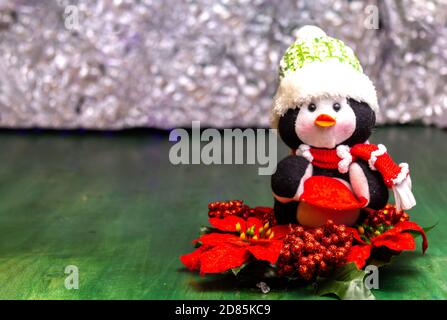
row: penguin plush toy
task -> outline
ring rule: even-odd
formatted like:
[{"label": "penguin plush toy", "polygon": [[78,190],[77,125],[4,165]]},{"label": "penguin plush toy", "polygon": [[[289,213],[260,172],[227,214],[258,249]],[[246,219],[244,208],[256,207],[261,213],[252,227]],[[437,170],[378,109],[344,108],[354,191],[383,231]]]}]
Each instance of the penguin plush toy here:
[{"label": "penguin plush toy", "polygon": [[376,91],[370,79],[364,74],[361,66],[353,51],[340,40],[327,36],[320,28],[312,26],[305,26],[298,31],[296,40],[285,52],[280,65],[280,79],[272,110],[273,127],[278,129],[280,137],[292,149],[291,154],[278,163],[277,168],[271,179],[271,184],[275,202],[274,209],[278,223],[299,223],[306,226],[320,226],[330,219],[336,223],[354,225],[362,209],[367,208],[378,210],[383,208],[388,202],[388,188],[392,189],[398,210],[409,209],[415,205],[415,200],[411,190],[411,181],[407,163],[397,165],[387,153],[385,146],[369,144],[368,140],[375,125],[375,112],[378,108]]}]

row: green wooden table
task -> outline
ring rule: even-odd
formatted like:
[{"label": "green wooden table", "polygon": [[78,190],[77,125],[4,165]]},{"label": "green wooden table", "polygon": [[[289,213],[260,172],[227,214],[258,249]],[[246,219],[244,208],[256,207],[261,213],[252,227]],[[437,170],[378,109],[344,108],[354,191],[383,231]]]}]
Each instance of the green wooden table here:
[{"label": "green wooden table", "polygon": [[[258,166],[228,165],[215,166],[195,165],[174,166],[167,160],[170,144],[166,133],[157,132],[76,134],[24,132],[1,132],[0,137],[0,261],[0,298],[17,299],[307,299],[318,299],[306,288],[273,287],[271,292],[264,295],[256,288],[237,283],[232,277],[202,277],[185,271],[179,261],[178,256],[192,250],[189,241],[196,237],[199,227],[207,222],[207,203],[212,200],[240,198],[250,205],[272,205],[269,177],[257,175]],[[430,247],[425,257],[420,252],[420,243],[417,251],[406,253],[380,272],[380,290],[373,291],[378,299],[447,299],[447,234],[446,230],[447,176],[447,132],[438,129],[417,127],[378,128],[371,142],[383,142],[396,160],[410,162],[414,189],[418,204],[411,212],[413,219],[425,227],[439,221],[439,225],[429,235]],[[79,289],[67,290],[64,285],[66,277],[64,270],[69,264],[79,267]],[[281,144],[280,155],[285,155],[288,150]]]}]

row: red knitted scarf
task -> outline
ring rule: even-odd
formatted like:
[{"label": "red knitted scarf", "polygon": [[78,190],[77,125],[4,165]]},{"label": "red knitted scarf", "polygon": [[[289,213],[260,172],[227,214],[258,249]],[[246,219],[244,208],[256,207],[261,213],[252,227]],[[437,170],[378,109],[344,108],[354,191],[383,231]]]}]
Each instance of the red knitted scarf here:
[{"label": "red knitted scarf", "polygon": [[[400,166],[396,164],[386,151],[386,147],[382,146],[380,151],[378,145],[368,144],[357,144],[350,148],[349,152],[352,157],[352,162],[360,159],[368,162],[371,168],[371,169],[379,171],[383,177],[385,184],[389,187],[399,183],[408,175],[408,168],[403,165]],[[343,160],[337,153],[337,149],[330,149],[310,148],[309,150],[312,157],[312,165],[322,168],[329,169],[338,169],[340,161]],[[296,150],[294,150],[295,155]]]}]

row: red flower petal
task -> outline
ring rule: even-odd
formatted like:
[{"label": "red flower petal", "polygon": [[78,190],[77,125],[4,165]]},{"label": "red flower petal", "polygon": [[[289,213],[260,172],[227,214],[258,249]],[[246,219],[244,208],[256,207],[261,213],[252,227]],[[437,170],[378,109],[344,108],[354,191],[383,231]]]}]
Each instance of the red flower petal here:
[{"label": "red flower petal", "polygon": [[347,262],[354,262],[357,266],[359,269],[363,268],[366,263],[367,259],[370,257],[371,251],[371,245],[365,244],[367,245],[356,245],[352,246],[347,256]]},{"label": "red flower petal", "polygon": [[[258,231],[260,227],[263,227],[263,225],[262,221],[257,218],[253,217],[249,217],[246,222],[246,227],[247,229],[253,227],[251,226],[255,226],[255,233],[258,234]],[[246,230],[241,230],[244,231]]]},{"label": "red flower petal", "polygon": [[239,247],[231,245],[226,244],[226,245],[217,246],[207,251],[201,257],[200,274],[203,275],[207,273],[219,273],[224,272],[230,269],[238,267],[245,263],[249,257],[249,253],[245,247]]},{"label": "red flower petal", "polygon": [[304,191],[300,199],[313,205],[325,208],[341,210],[347,210],[361,208],[366,204],[367,200],[365,199],[357,199],[348,187],[340,181],[334,178],[323,176],[312,176],[304,182]]},{"label": "red flower petal", "polygon": [[371,240],[372,246],[377,247],[384,246],[396,251],[410,250],[414,250],[416,245],[414,239],[412,235],[408,233],[401,233],[391,234],[386,232],[376,237]]},{"label": "red flower petal", "polygon": [[212,226],[222,231],[232,232],[236,232],[236,226],[238,222],[240,225],[242,230],[245,230],[246,226],[246,224],[245,220],[239,217],[235,216],[228,216],[222,219],[218,218],[209,218],[209,221]]},{"label": "red flower petal", "polygon": [[288,225],[277,225],[271,228],[273,233],[274,233],[273,239],[281,239],[285,237],[286,235],[290,233],[291,229],[292,228]]},{"label": "red flower petal", "polygon": [[219,246],[221,245],[230,243],[231,244],[241,244],[243,245],[244,243],[238,236],[234,234],[216,233],[209,233],[211,234],[206,234],[201,236],[199,239],[195,240],[195,242],[199,242],[203,245],[210,246]]},{"label": "red flower petal", "polygon": [[275,264],[277,262],[282,246],[283,242],[278,240],[271,240],[269,241],[261,241],[257,242],[257,244],[249,246],[247,249],[257,260],[262,260],[270,262],[271,264]]},{"label": "red flower petal", "polygon": [[365,244],[367,243],[363,240],[362,240],[358,231],[356,228],[348,227],[345,229],[352,234],[353,238],[359,242],[360,243]]},{"label": "red flower petal", "polygon": [[182,255],[180,258],[181,262],[189,269],[192,271],[199,270],[200,268],[200,260],[201,256],[205,251],[209,249],[209,247],[205,246],[202,245],[193,252],[188,254]]},{"label": "red flower petal", "polygon": [[401,233],[408,230],[415,231],[420,233],[423,239],[422,248],[424,254],[428,246],[428,241],[425,233],[422,227],[421,227],[417,224],[415,222],[407,221],[403,221],[405,222],[400,222],[397,224],[391,229],[385,232],[384,234],[392,234]]}]

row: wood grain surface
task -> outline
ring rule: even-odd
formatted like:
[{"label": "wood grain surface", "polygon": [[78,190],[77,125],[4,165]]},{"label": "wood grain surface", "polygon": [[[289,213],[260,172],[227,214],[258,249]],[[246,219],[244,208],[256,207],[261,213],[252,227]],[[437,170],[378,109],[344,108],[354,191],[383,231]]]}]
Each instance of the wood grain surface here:
[{"label": "wood grain surface", "polygon": [[[216,276],[204,277],[185,271],[177,257],[192,250],[190,242],[197,236],[199,227],[207,223],[207,203],[212,200],[243,199],[249,205],[272,205],[272,200],[268,176],[259,176],[257,165],[188,165],[172,166],[167,155],[172,144],[165,133],[62,133],[2,132],[0,136],[0,259],[0,298],[5,299],[321,299],[313,295],[311,288],[276,286],[272,283],[270,293],[264,295],[252,284],[238,282],[231,276]],[[385,144],[396,161],[410,163],[414,191],[418,204],[411,212],[412,219],[424,226],[440,223],[429,234],[429,248],[425,256],[420,253],[420,242],[417,251],[402,254],[393,264],[380,270],[380,290],[373,291],[378,299],[447,299],[447,159],[447,133],[438,129],[418,127],[389,127],[377,129],[371,142]],[[64,272],[66,265],[76,265],[79,269],[79,290],[67,290],[64,285],[66,276]],[[287,154],[287,148],[281,143],[279,160]]]}]

